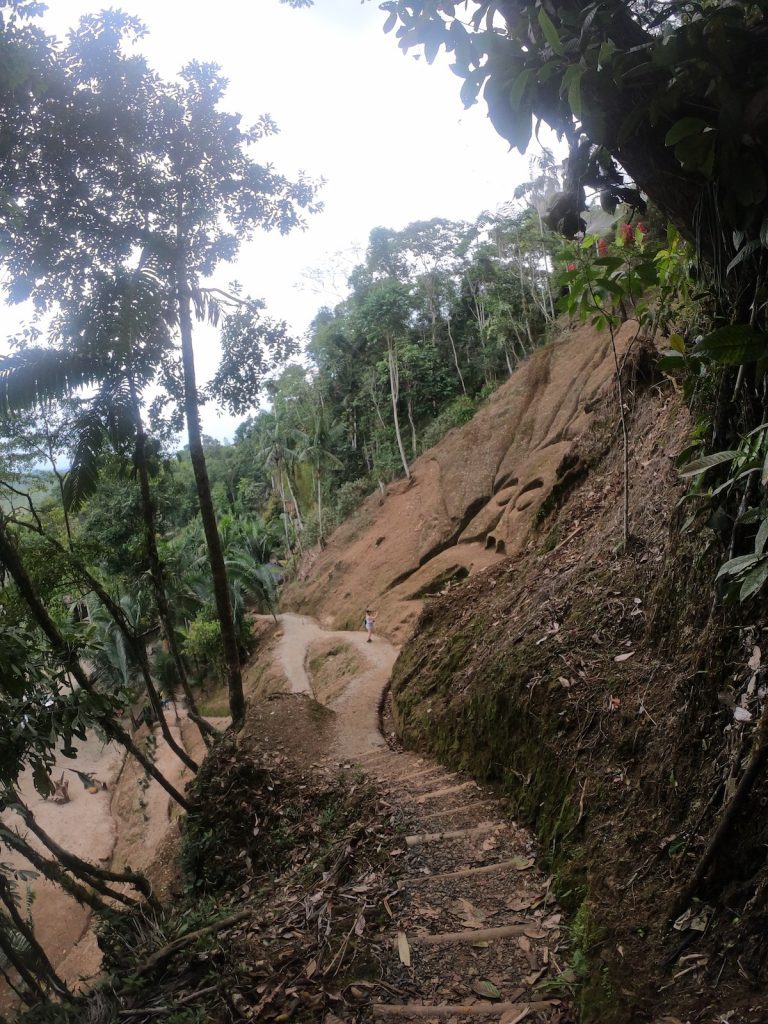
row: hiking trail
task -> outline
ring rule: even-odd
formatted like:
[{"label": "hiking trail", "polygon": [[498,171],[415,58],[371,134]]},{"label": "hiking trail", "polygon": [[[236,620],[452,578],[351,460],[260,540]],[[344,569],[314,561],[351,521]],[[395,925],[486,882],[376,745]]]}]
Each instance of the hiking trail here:
[{"label": "hiking trail", "polygon": [[[565,1022],[573,1019],[562,998],[567,989],[552,984],[565,968],[558,946],[563,943],[563,918],[550,893],[550,883],[536,866],[535,842],[530,834],[509,819],[499,798],[472,780],[450,771],[432,759],[390,749],[379,729],[379,705],[399,650],[377,635],[369,645],[364,632],[325,631],[309,616],[286,613],[279,616],[282,635],[276,653],[293,692],[312,694],[312,684],[305,665],[310,644],[319,639],[338,639],[362,654],[367,669],[351,678],[344,692],[328,705],[336,714],[336,734],[327,759],[347,770],[362,770],[415,825],[411,833],[394,841],[390,856],[403,866],[395,897],[391,898],[391,963],[382,965],[384,977],[397,979],[392,1002],[370,1001],[368,1008],[373,1021],[449,1021],[453,1024],[482,1020],[514,1024],[518,1022]],[[329,1015],[324,1024],[343,1024],[339,1018]]]}]

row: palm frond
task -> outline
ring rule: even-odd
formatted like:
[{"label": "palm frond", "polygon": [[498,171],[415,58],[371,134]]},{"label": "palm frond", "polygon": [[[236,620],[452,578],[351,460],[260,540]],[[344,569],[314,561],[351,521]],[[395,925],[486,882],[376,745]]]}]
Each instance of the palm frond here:
[{"label": "palm frond", "polygon": [[50,348],[30,348],[0,359],[0,414],[9,415],[32,409],[41,404],[45,404],[71,396],[82,388],[96,384],[102,376],[103,367],[92,356]]}]

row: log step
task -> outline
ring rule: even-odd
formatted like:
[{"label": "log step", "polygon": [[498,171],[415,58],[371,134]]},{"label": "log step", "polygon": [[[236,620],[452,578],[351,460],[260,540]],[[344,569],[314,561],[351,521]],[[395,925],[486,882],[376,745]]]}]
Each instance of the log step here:
[{"label": "log step", "polygon": [[557,1001],[546,1000],[526,1003],[516,1002],[479,1002],[465,1005],[455,1004],[396,1004],[376,1003],[370,1004],[374,1014],[383,1017],[413,1018],[474,1016],[481,1017],[496,1017],[516,1011],[520,1012],[521,1022],[527,1013],[545,1010],[557,1004]]},{"label": "log step", "polygon": [[483,834],[501,830],[505,827],[502,823],[486,822],[470,828],[434,833],[429,833],[410,835],[406,837],[406,846],[413,847],[426,843],[436,842],[444,840],[460,839],[469,836]]},{"label": "log step", "polygon": [[470,929],[457,932],[416,934],[407,938],[410,945],[452,945],[503,939],[521,935],[535,926],[529,920],[527,923],[483,929]]},{"label": "log step", "polygon": [[506,870],[516,870],[519,866],[519,860],[506,860],[479,867],[458,869],[454,871],[442,873],[417,875],[409,878],[399,880],[397,884],[399,888],[427,883],[479,876],[495,873]]},{"label": "log step", "polygon": [[419,821],[428,821],[445,815],[462,813],[466,811],[485,809],[495,806],[491,800],[478,800],[427,813],[419,815]]},{"label": "log step", "polygon": [[416,798],[416,803],[421,804],[431,800],[438,799],[442,797],[465,791],[470,788],[474,789],[478,788],[476,783],[470,781],[461,784],[432,791],[424,794]]}]

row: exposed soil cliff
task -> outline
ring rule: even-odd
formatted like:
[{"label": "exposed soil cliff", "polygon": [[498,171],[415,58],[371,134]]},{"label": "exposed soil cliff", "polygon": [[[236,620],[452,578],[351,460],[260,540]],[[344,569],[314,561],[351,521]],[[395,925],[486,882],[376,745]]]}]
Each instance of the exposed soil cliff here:
[{"label": "exposed soil cliff", "polygon": [[[378,601],[380,621],[393,635],[411,634],[394,669],[392,700],[394,722],[404,743],[503,788],[520,819],[536,827],[560,896],[574,916],[571,962],[581,978],[582,1022],[765,1021],[767,878],[766,863],[768,785],[762,780],[685,917],[670,929],[669,914],[743,768],[765,688],[759,630],[746,624],[744,611],[725,613],[713,601],[712,580],[721,551],[712,531],[682,532],[677,504],[683,490],[673,461],[690,434],[690,416],[669,383],[653,379],[652,361],[638,345],[627,364],[626,397],[630,412],[630,546],[624,550],[621,531],[623,459],[608,340],[585,329],[537,356],[510,381],[478,416],[415,464],[415,485],[393,487],[381,507],[374,498],[335,535],[305,581],[305,607],[332,609],[335,622],[356,621],[359,607]],[[735,721],[733,707],[744,693],[751,702],[752,723]],[[446,589],[450,567],[471,570],[470,578]],[[622,347],[635,335],[625,327]]]},{"label": "exposed soil cliff", "polygon": [[[285,605],[316,615],[329,627],[359,629],[365,607],[375,606],[378,628],[397,641],[412,629],[426,596],[439,592],[447,584],[498,563],[523,549],[530,529],[542,507],[570,486],[583,471],[580,449],[594,427],[596,408],[612,388],[614,360],[609,337],[582,326],[561,341],[535,353],[488,401],[469,424],[449,432],[441,442],[413,463],[411,482],[401,481],[388,486],[386,497],[374,493],[334,534],[323,552],[305,562],[299,581],[286,592]],[[636,336],[636,325],[630,321],[621,331],[617,347],[622,355]]]}]

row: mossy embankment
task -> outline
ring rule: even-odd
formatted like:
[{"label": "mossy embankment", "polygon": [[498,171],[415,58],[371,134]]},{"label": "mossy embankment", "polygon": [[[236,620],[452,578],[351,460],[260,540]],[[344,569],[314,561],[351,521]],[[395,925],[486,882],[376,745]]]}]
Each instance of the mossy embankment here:
[{"label": "mossy embankment", "polygon": [[683,491],[673,461],[691,429],[686,411],[670,389],[637,384],[631,431],[630,482],[631,544],[621,545],[622,458],[614,405],[604,402],[589,441],[581,446],[578,477],[541,514],[521,555],[476,575],[427,604],[395,667],[392,688],[393,717],[402,742],[497,785],[510,797],[518,817],[535,828],[559,898],[573,915],[571,964],[580,977],[581,1024],[653,1021],[664,1013],[695,1021],[714,1020],[713,1011],[734,1012],[733,1020],[763,1020],[756,992],[768,981],[765,931],[768,882],[764,853],[768,833],[764,815],[754,813],[768,801],[768,787],[762,782],[699,893],[708,914],[706,931],[668,928],[669,909],[694,867],[740,763],[749,748],[749,731],[733,724],[733,696],[748,681],[760,632],[713,606],[711,582],[721,553],[712,531],[681,532],[677,502]]}]

